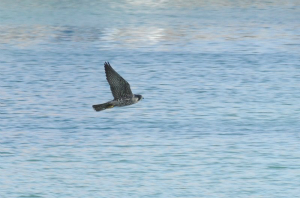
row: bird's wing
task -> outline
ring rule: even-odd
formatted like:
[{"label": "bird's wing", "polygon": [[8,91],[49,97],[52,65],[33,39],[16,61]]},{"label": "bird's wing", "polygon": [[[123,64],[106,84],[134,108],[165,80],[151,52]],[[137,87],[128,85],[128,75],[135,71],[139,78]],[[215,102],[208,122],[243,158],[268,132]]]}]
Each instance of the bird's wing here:
[{"label": "bird's wing", "polygon": [[107,80],[110,86],[112,94],[115,100],[123,97],[129,97],[133,95],[130,86],[130,84],[125,80],[110,66],[109,62],[105,62],[104,64],[106,75]]}]

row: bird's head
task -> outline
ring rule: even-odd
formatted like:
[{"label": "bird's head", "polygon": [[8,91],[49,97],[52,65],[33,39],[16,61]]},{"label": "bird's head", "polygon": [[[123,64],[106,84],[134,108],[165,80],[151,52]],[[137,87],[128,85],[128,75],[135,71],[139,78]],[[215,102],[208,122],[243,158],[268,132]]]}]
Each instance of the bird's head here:
[{"label": "bird's head", "polygon": [[139,98],[138,99],[139,102],[141,99],[144,99],[142,95],[139,95],[135,94],[135,97]]}]

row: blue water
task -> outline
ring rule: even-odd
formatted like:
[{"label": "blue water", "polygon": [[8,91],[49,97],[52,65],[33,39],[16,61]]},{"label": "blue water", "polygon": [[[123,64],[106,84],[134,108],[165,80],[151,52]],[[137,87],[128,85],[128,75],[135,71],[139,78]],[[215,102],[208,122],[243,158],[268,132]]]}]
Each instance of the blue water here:
[{"label": "blue water", "polygon": [[[83,198],[146,197],[178,197],[255,198],[300,197],[300,25],[300,4],[297,0],[281,1],[258,1],[253,3],[235,0],[231,1],[138,1],[132,0],[120,1],[46,1],[34,0],[16,1],[0,0],[0,191],[0,198],[62,198],[79,197]],[[102,64],[108,60],[114,68],[129,82],[134,93],[143,95],[145,99],[135,105],[98,112],[92,110],[92,106],[112,99]]]}]

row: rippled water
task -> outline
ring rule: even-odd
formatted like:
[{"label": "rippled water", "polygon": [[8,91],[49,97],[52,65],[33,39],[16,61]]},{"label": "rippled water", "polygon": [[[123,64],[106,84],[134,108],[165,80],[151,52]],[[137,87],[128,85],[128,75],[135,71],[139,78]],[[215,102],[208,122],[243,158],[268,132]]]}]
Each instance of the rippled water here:
[{"label": "rippled water", "polygon": [[[0,7],[0,145],[0,198],[19,197],[87,197],[231,197],[300,197],[300,172],[300,57],[300,5],[298,1],[263,1],[252,3],[241,1],[151,1],[68,1],[14,1],[0,0]],[[108,61],[129,82],[134,93],[143,95],[145,99],[137,104],[121,108],[115,108],[101,112],[94,112],[91,106],[112,99],[103,66],[104,61]]]}]

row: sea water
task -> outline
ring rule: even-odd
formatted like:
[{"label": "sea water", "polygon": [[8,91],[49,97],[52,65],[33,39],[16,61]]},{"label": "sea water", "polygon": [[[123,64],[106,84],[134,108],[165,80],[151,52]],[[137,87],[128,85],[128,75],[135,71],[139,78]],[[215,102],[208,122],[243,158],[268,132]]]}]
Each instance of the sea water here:
[{"label": "sea water", "polygon": [[[151,197],[183,197],[250,198],[300,197],[300,6],[297,0],[281,1],[186,1],[176,0],[156,1],[152,0],[84,1],[46,1],[34,0],[16,1],[0,0],[0,198],[22,197],[61,198],[78,197],[82,198]],[[113,98],[106,80],[103,64],[107,60],[129,83],[134,94],[142,94],[145,99],[134,105],[97,112],[92,109],[92,105],[107,102]]]}]

